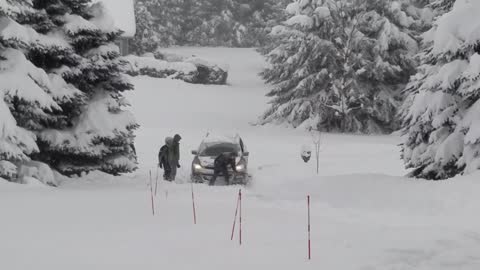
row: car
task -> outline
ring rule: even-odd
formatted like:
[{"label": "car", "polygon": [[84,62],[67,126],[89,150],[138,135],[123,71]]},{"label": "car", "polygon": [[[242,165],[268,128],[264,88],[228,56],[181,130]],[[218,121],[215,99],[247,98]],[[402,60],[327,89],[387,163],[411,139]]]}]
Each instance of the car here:
[{"label": "car", "polygon": [[[213,176],[214,172],[214,160],[221,154],[227,152],[233,152],[237,154],[236,161],[236,167],[237,173],[234,172],[232,168],[229,168],[230,184],[248,184],[250,177],[248,173],[248,164],[249,152],[248,152],[245,144],[239,135],[229,136],[216,136],[208,133],[207,135],[200,144],[197,150],[191,151],[194,156],[191,169],[191,178],[192,182],[197,183],[209,182]],[[218,179],[225,179],[221,174]]]}]

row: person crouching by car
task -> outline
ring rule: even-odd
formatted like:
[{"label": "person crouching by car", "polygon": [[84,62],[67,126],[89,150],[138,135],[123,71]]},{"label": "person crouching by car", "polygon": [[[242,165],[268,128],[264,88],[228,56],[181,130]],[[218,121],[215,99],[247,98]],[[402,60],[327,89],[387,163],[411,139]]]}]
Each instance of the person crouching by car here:
[{"label": "person crouching by car", "polygon": [[227,152],[229,153],[223,153],[216,157],[214,161],[214,174],[208,185],[213,186],[218,176],[221,174],[225,177],[226,184],[228,185],[230,184],[228,170],[228,166],[232,166],[231,167],[235,173],[237,173],[236,166],[236,154],[232,152]]},{"label": "person crouching by car", "polygon": [[163,180],[170,180],[171,170],[170,164],[168,158],[169,152],[169,148],[172,146],[173,142],[173,138],[168,136],[165,140],[165,145],[163,145],[160,149],[158,156],[158,166],[164,170]]}]

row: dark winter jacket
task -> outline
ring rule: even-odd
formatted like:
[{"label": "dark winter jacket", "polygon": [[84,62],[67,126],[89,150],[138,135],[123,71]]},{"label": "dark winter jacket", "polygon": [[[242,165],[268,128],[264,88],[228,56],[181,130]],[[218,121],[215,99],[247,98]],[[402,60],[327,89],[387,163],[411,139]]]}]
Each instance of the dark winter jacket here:
[{"label": "dark winter jacket", "polygon": [[221,171],[228,170],[228,166],[232,166],[231,167],[236,173],[236,163],[235,156],[229,153],[221,153],[214,161],[214,170],[217,171]]},{"label": "dark winter jacket", "polygon": [[168,158],[170,162],[176,165],[178,165],[178,163],[180,159],[180,147],[179,143],[181,139],[181,138],[177,133],[174,138],[171,146],[169,149],[169,158]]},{"label": "dark winter jacket", "polygon": [[167,144],[165,144],[165,145],[161,147],[158,156],[159,164],[161,164],[165,169],[168,165],[169,167],[168,156],[169,148]]}]

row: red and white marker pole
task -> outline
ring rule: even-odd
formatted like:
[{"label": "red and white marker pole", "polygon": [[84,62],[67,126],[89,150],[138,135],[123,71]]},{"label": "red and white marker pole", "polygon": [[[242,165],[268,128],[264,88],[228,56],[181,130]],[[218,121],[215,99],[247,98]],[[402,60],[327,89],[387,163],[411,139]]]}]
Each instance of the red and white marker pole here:
[{"label": "red and white marker pole", "polygon": [[157,166],[156,176],[155,189],[155,198],[157,195],[158,180],[159,174],[159,170]]},{"label": "red and white marker pole", "polygon": [[239,244],[242,245],[242,193],[240,188],[239,193]]},{"label": "red and white marker pole", "polygon": [[233,223],[231,236],[231,240],[233,240],[236,224],[238,214],[239,206],[240,201],[238,195],[237,198],[236,208],[235,212],[234,219]]},{"label": "red and white marker pole", "polygon": [[153,185],[151,171],[150,169],[150,183],[151,199],[152,214],[154,217],[155,213],[154,205],[153,192]]},{"label": "red and white marker pole", "polygon": [[238,195],[234,219],[233,223],[231,236],[231,240],[233,240],[234,235],[236,226],[237,216],[239,217],[239,244],[242,245],[242,192],[240,188]]},{"label": "red and white marker pole", "polygon": [[191,183],[191,188],[192,200],[193,214],[193,218],[194,224],[197,224],[196,213],[195,199],[194,194],[193,183]]},{"label": "red and white marker pole", "polygon": [[308,234],[308,260],[311,260],[311,225],[310,220],[311,222],[310,215],[310,195],[307,196],[307,200],[308,218],[308,228],[307,226]]}]

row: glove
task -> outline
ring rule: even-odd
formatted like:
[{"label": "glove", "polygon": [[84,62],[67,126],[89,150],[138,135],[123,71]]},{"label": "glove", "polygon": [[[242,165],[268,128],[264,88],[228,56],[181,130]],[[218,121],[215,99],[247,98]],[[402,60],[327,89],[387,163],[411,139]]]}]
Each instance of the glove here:
[{"label": "glove", "polygon": [[181,168],[181,165],[179,164],[177,164],[177,168]]}]

